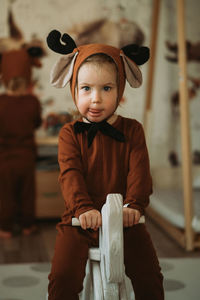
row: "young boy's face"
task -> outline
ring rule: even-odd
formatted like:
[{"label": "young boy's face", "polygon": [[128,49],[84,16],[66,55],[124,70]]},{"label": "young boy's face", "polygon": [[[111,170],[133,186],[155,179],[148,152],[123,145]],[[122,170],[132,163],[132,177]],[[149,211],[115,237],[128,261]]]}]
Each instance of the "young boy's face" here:
[{"label": "young boy's face", "polygon": [[87,62],[80,67],[78,74],[77,81],[77,85],[76,104],[79,111],[81,115],[85,117],[92,122],[99,122],[104,120],[111,116],[114,112],[117,106],[118,87],[117,86],[117,74],[116,69],[114,64],[108,63],[102,63],[101,65],[90,62]]}]

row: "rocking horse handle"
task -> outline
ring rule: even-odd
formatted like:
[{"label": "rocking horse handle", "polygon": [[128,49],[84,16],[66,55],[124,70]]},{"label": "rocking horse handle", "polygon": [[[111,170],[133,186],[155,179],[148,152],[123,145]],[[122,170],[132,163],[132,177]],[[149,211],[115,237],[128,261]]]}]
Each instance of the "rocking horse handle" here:
[{"label": "rocking horse handle", "polygon": [[[74,217],[73,219],[72,217],[72,226],[80,226],[80,222],[79,219],[78,219]],[[145,222],[145,216],[141,216],[139,222],[139,224],[144,224]]]}]

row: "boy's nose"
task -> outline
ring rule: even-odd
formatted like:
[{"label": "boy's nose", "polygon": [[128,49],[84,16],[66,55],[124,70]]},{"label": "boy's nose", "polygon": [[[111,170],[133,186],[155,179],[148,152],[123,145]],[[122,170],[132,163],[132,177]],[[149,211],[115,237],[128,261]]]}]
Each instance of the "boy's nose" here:
[{"label": "boy's nose", "polygon": [[92,103],[97,103],[101,102],[101,96],[99,91],[93,91],[92,98]]}]

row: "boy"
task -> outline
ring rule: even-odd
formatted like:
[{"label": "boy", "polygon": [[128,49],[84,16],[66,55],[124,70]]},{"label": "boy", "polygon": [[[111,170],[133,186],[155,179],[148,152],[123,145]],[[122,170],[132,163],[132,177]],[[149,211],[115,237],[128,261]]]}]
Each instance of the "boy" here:
[{"label": "boy", "polygon": [[29,235],[36,230],[35,221],[35,176],[36,154],[36,147],[34,139],[34,130],[41,125],[41,109],[39,100],[28,92],[31,79],[31,59],[28,52],[24,49],[7,52],[2,55],[1,67],[2,79],[6,89],[6,92],[0,95],[0,187],[0,238],[12,238],[14,224],[18,223],[21,227],[24,235]]},{"label": "boy", "polygon": [[[63,87],[70,80],[72,95],[82,118],[67,124],[61,129],[59,139],[59,153],[58,157],[60,168],[60,183],[66,206],[61,222],[57,226],[58,232],[51,272],[49,276],[49,300],[59,300],[63,299],[78,300],[78,294],[81,293],[89,247],[98,245],[98,229],[101,224],[101,209],[108,193],[119,193],[123,195],[124,201],[123,215],[124,231],[124,259],[126,274],[131,279],[137,300],[153,300],[164,299],[162,283],[163,279],[155,251],[144,224],[138,224],[140,218],[149,202],[149,196],[152,191],[152,185],[149,167],[149,160],[142,127],[138,121],[118,116],[115,113],[123,94],[126,78],[133,87],[138,87],[142,81],[141,73],[136,64],[125,55],[131,49],[125,47],[123,51],[110,46],[97,44],[81,46],[77,48],[72,39],[66,33],[62,38],[66,45],[60,44],[60,34],[56,31],[52,31],[47,39],[49,47],[55,51],[66,55],[62,57],[52,70],[51,81],[56,87]],[[129,55],[137,61],[144,62],[148,59],[148,49],[142,47],[142,51],[138,48],[139,55]],[[80,219],[81,228],[71,227],[71,220],[74,216]]]}]

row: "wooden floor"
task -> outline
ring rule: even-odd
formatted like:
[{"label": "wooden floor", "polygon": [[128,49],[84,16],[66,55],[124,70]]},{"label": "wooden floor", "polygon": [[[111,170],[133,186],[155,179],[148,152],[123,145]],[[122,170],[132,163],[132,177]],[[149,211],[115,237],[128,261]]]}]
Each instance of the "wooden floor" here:
[{"label": "wooden floor", "polygon": [[[16,236],[11,239],[7,240],[0,240],[0,264],[11,263],[43,262],[50,262],[53,255],[56,233],[56,220],[44,221],[39,220],[38,223],[38,232],[31,236],[27,237],[21,236],[20,234],[16,234]],[[200,249],[192,252],[187,252],[183,249],[178,246],[177,244],[149,219],[146,219],[146,223],[148,230],[150,233],[155,247],[158,255],[158,257],[164,257],[168,258],[173,257],[200,257]]]},{"label": "wooden floor", "polygon": [[179,258],[188,257],[200,257],[200,249],[195,250],[191,252],[188,252],[182,248],[165,232],[156,224],[151,220],[147,218],[146,219],[146,225],[150,234],[151,234],[152,240],[158,255],[158,257],[167,258],[176,258],[181,257]]}]

